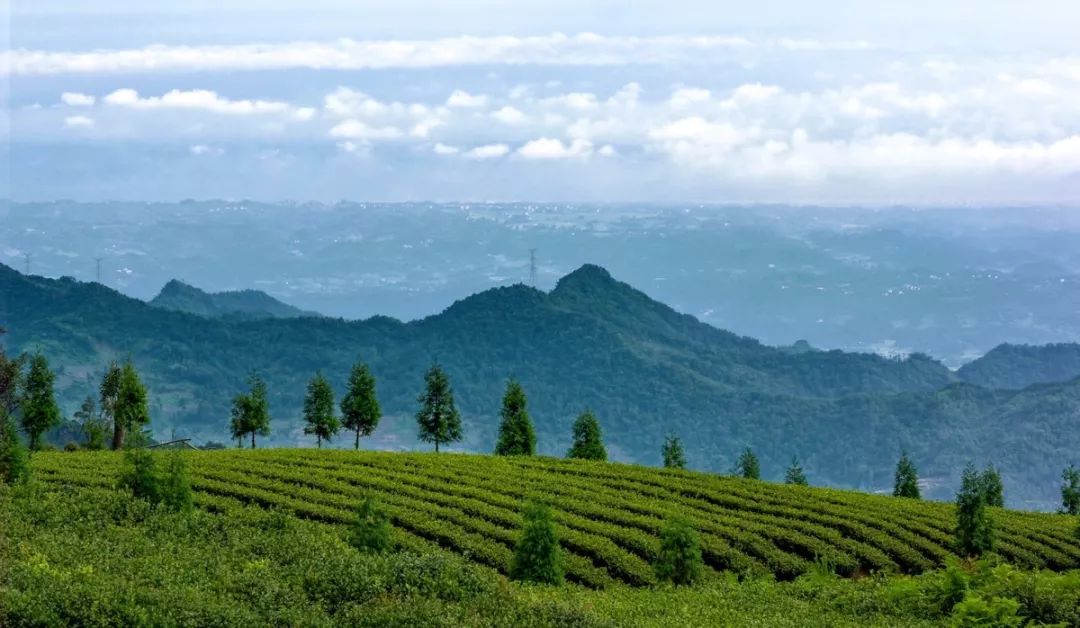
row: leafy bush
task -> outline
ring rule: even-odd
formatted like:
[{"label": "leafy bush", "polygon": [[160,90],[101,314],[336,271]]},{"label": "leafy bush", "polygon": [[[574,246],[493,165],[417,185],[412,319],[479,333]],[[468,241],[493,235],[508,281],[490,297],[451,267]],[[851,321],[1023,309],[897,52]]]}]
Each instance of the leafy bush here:
[{"label": "leafy bush", "polygon": [[125,451],[125,463],[126,467],[120,479],[120,486],[131,491],[134,497],[145,500],[151,503],[158,503],[161,499],[161,494],[156,462],[154,455],[150,450],[144,447],[134,447]]},{"label": "leafy bush", "polygon": [[[28,476],[29,472],[28,455],[25,447],[18,437],[14,422],[0,414],[0,483],[12,484]],[[1,414],[4,409],[0,409]]]},{"label": "leafy bush", "polygon": [[180,450],[177,450],[170,455],[164,476],[160,479],[159,496],[163,504],[169,509],[179,512],[189,512],[193,507],[193,499],[190,479],[184,457]]},{"label": "leafy bush", "polygon": [[367,552],[378,553],[388,550],[391,545],[391,528],[388,516],[381,510],[373,497],[368,496],[361,503],[358,509],[356,522],[352,526],[350,537],[350,543],[359,550]]},{"label": "leafy bush", "polygon": [[561,552],[550,509],[546,505],[536,502],[529,502],[524,509],[524,522],[522,534],[515,548],[510,569],[510,577],[515,580],[546,584],[562,584],[564,577]]},{"label": "leafy bush", "polygon": [[669,521],[661,531],[661,546],[655,566],[657,578],[662,581],[669,581],[677,585],[691,585],[701,577],[703,564],[698,534],[686,519],[676,518]]},{"label": "leafy bush", "polygon": [[977,627],[986,628],[1008,628],[1021,626],[1024,622],[1024,618],[1018,615],[1021,606],[1019,602],[1005,598],[993,598],[985,599],[977,595],[970,595],[954,607],[952,615],[951,625],[960,628],[973,628]]}]

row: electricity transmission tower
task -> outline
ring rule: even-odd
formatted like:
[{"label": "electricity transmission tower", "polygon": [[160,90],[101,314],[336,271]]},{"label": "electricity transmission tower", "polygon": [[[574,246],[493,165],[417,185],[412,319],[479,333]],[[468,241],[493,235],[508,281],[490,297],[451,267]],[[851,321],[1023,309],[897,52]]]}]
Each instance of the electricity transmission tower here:
[{"label": "electricity transmission tower", "polygon": [[96,282],[100,284],[101,282],[101,263],[103,259],[102,257],[95,257],[94,259],[96,263]]},{"label": "electricity transmission tower", "polygon": [[31,254],[29,253],[25,253],[25,274],[30,276],[30,272]]},{"label": "electricity transmission tower", "polygon": [[530,258],[530,266],[529,270],[530,274],[530,283],[532,287],[536,287],[537,279],[537,274],[536,253],[537,249],[533,248],[529,248]]}]

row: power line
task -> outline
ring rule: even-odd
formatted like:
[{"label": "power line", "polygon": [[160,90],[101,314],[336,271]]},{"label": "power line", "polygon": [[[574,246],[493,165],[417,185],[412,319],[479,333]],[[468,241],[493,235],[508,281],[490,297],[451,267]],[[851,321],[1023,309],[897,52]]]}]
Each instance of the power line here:
[{"label": "power line", "polygon": [[529,248],[530,258],[530,284],[534,287],[536,287],[537,279],[537,274],[536,253],[537,249],[533,248]]}]

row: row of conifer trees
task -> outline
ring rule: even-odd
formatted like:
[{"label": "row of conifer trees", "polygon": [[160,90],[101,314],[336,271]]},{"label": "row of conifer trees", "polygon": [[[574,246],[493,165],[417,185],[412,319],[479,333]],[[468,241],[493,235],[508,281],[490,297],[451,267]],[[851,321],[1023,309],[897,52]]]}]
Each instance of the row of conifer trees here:
[{"label": "row of conifer trees", "polygon": [[[42,353],[12,359],[0,353],[0,444],[14,441],[18,427],[26,433],[31,451],[40,447],[42,434],[58,425],[62,417],[53,392],[55,377]],[[113,449],[122,449],[129,434],[144,437],[142,431],[150,421],[147,392],[131,360],[111,363],[101,379],[97,399],[88,396],[74,416],[82,421],[88,449],[101,449],[109,439]],[[359,362],[350,370],[346,393],[339,403],[340,419],[335,410],[334,393],[326,377],[317,372],[308,384],[303,406],[304,433],[315,436],[318,447],[344,429],[354,434],[354,447],[359,448],[361,438],[373,434],[382,417],[374,377],[366,364]],[[415,416],[420,440],[434,444],[437,453],[441,446],[462,440],[462,422],[448,374],[436,363],[424,375],[424,390],[418,397],[419,407]],[[524,390],[519,382],[510,378],[502,398],[499,431],[494,453],[498,455],[535,455],[537,442]],[[257,375],[250,376],[249,390],[234,397],[229,428],[239,445],[249,438],[251,447],[256,447],[256,436],[269,436],[271,419],[266,383]],[[975,519],[979,519],[978,502],[990,507],[1004,505],[1002,475],[992,465],[979,473],[971,466],[964,471],[957,503],[969,504]],[[566,457],[601,461],[608,459],[599,421],[588,409],[576,418],[572,428],[572,443]],[[918,476],[914,462],[904,452],[896,467],[893,496],[920,499]],[[1070,465],[1062,474],[1062,513],[1080,515],[1080,469]],[[660,448],[664,467],[682,469],[688,465],[682,443],[678,436],[668,435]],[[760,463],[749,446],[738,457],[733,474],[750,479],[760,479]],[[783,477],[787,484],[808,485],[808,479],[797,458],[793,458]],[[15,456],[13,443],[0,452],[0,468],[16,464],[3,458]],[[985,525],[975,523],[972,528],[986,529]],[[22,373],[24,362],[29,362],[26,374]],[[17,427],[11,418],[19,416]]]}]

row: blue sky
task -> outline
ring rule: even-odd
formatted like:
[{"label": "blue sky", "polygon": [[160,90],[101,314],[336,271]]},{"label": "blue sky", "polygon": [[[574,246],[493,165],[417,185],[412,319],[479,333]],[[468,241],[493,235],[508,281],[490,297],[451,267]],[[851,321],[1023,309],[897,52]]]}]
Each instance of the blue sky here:
[{"label": "blue sky", "polygon": [[73,9],[70,2],[40,0],[11,6],[9,47],[0,59],[7,109],[4,196],[20,199],[163,199],[220,197],[265,199],[687,201],[950,205],[1080,203],[1080,8],[1073,2],[754,2],[419,2],[123,2],[104,0]]}]

